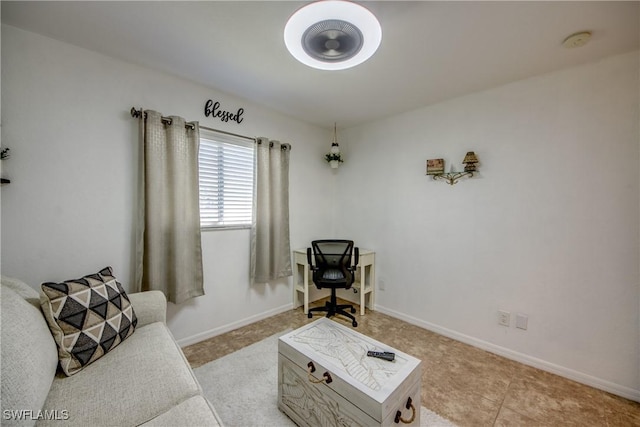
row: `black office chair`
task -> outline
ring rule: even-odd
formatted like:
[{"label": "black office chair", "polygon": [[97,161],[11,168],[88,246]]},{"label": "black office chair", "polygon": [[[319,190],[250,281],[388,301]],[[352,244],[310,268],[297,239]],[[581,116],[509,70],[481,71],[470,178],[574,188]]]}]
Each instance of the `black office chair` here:
[{"label": "black office chair", "polygon": [[[359,258],[359,248],[354,247],[354,242],[350,240],[317,240],[312,242],[315,265],[312,261],[312,248],[307,248],[307,259],[312,275],[312,280],[318,289],[331,288],[331,297],[325,306],[312,308],[308,310],[308,318],[312,318],[312,311],[327,311],[326,317],[330,317],[336,314],[340,314],[351,319],[353,327],[358,327],[354,316],[344,311],[349,308],[352,314],[357,311],[351,304],[337,305],[336,289],[350,289],[354,281],[356,268]],[[352,266],[352,256],[354,261]]]}]

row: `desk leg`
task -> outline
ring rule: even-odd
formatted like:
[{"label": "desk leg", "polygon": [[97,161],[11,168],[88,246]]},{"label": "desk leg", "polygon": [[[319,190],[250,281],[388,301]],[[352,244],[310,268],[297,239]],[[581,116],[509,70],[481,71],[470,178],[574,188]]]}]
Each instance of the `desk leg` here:
[{"label": "desk leg", "polygon": [[304,305],[303,310],[304,308],[304,314],[308,314],[309,306],[309,270],[308,265],[305,264],[303,268],[304,268],[303,277],[303,286],[304,292],[303,290]]},{"label": "desk leg", "polygon": [[360,313],[361,315],[365,315],[365,299],[366,277],[366,266],[361,264],[360,269]]},{"label": "desk leg", "polygon": [[369,276],[370,290],[371,290],[369,299],[370,309],[370,310],[374,310],[375,302],[375,295],[376,291],[375,286],[376,286],[375,275],[375,268],[374,264],[371,264],[370,269],[370,278]]},{"label": "desk leg", "polygon": [[298,307],[298,282],[299,274],[298,265],[299,264],[295,263],[295,267],[294,274],[292,279],[293,287],[293,294],[292,298],[293,306],[294,309]]}]

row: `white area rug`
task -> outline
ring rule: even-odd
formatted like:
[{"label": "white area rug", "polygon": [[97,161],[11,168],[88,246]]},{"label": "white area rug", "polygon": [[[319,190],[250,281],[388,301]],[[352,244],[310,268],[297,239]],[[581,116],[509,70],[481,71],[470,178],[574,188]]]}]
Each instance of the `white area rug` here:
[{"label": "white area rug", "polygon": [[[213,405],[220,416],[225,426],[232,427],[249,427],[260,426],[287,427],[296,425],[277,408],[277,339],[288,331],[280,333],[233,353],[194,369],[195,374],[203,389],[206,397]],[[421,427],[455,427],[455,425],[423,406],[421,410]]]}]

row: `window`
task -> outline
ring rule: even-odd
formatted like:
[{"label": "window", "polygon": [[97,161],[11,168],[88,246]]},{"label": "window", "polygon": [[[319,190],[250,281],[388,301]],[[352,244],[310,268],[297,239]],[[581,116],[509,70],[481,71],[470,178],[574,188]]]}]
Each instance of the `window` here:
[{"label": "window", "polygon": [[219,133],[201,130],[199,156],[199,193],[201,228],[227,228],[250,227],[252,220],[253,194],[254,160],[254,142]]}]

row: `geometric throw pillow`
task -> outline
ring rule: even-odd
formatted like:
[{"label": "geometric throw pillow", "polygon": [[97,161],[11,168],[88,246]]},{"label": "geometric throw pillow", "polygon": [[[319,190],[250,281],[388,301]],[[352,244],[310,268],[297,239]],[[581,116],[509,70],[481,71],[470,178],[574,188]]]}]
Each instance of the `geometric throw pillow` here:
[{"label": "geometric throw pillow", "polygon": [[111,267],[107,267],[97,273],[85,276],[79,279],[66,281],[59,283],[42,283],[41,306],[58,347],[60,365],[66,375],[70,376],[101,357],[114,348],[133,333],[137,324],[137,319],[126,293],[114,276]]}]

